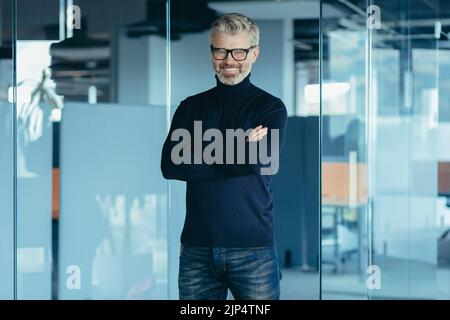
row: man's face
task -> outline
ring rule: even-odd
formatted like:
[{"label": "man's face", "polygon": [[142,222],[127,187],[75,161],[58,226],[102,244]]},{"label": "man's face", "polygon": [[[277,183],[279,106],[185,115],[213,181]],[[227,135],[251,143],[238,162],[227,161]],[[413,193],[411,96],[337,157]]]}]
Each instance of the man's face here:
[{"label": "man's face", "polygon": [[[211,55],[213,67],[216,74],[221,82],[227,85],[234,85],[240,83],[250,72],[253,64],[257,59],[259,52],[259,46],[249,51],[246,59],[242,61],[237,61],[232,57],[231,52],[228,55],[225,60],[217,60]],[[213,34],[211,45],[216,48],[233,49],[247,49],[251,47],[250,40],[250,34],[246,31],[236,34],[231,34],[223,32],[217,32]]]}]

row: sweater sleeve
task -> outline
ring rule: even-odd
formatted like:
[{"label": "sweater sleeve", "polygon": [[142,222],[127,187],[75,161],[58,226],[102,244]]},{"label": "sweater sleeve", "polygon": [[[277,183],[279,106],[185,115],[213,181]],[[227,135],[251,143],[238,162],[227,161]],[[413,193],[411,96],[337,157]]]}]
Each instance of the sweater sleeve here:
[{"label": "sweater sleeve", "polygon": [[[227,178],[227,174],[215,165],[209,165],[205,163],[197,164],[192,164],[194,157],[191,146],[193,133],[192,124],[188,102],[188,99],[185,99],[176,110],[172,120],[171,126],[167,137],[162,148],[161,165],[161,170],[164,178],[185,181],[203,181]],[[190,161],[180,161],[183,156],[185,151],[189,154],[185,157],[190,159]],[[186,148],[181,151],[183,143]],[[183,152],[181,156],[180,152]]]},{"label": "sweater sleeve", "polygon": [[287,124],[287,111],[282,101],[278,98],[259,110],[254,120],[254,127],[261,125],[268,128],[268,133],[264,138],[257,142],[245,141],[245,161],[242,165],[238,163],[236,148],[234,148],[233,163],[224,163],[218,166],[229,176],[242,176],[251,174],[266,175],[273,175],[277,173],[279,168],[279,156],[284,144]]}]

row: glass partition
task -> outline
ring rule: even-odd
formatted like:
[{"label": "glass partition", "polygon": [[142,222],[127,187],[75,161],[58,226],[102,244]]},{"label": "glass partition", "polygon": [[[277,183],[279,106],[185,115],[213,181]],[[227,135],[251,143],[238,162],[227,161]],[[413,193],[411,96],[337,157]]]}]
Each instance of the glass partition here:
[{"label": "glass partition", "polygon": [[41,1],[17,0],[18,7],[17,22],[18,29],[17,50],[17,85],[19,94],[17,127],[18,205],[17,281],[18,299],[168,299],[168,248],[167,235],[168,199],[167,184],[160,172],[160,151],[166,131],[166,1],[45,0]]},{"label": "glass partition", "polygon": [[[366,298],[365,279],[365,268],[367,257],[367,185],[367,156],[365,136],[365,128],[367,120],[366,95],[366,61],[367,31],[365,23],[365,3],[354,4],[347,2],[324,1],[322,12],[322,94],[321,98],[322,134],[321,158],[322,167],[321,255],[322,299],[362,299]],[[340,12],[337,16],[329,17],[332,10]]]},{"label": "glass partition", "polygon": [[449,8],[445,1],[386,1],[339,1],[333,6],[342,13],[338,19],[327,18],[325,6],[323,11],[322,138],[322,297],[328,299],[448,299],[448,247],[447,160],[445,153],[448,134],[445,130],[447,105],[443,88],[448,73],[441,73],[447,66]]},{"label": "glass partition", "polygon": [[[196,1],[128,1],[84,0],[36,1],[18,0],[17,85],[23,99],[18,106],[23,116],[18,118],[18,291],[20,299],[178,299],[177,281],[180,235],[185,213],[184,183],[166,182],[160,174],[159,161],[162,143],[171,115],[182,99],[216,85],[209,55],[208,32],[211,22],[222,13],[237,11],[252,17],[261,27],[261,54],[251,76],[254,84],[281,98],[287,107],[289,116],[288,134],[279,174],[274,177],[273,188],[276,204],[276,229],[279,259],[283,270],[281,299],[319,299],[319,110],[308,108],[310,102],[305,101],[307,86],[317,88],[319,81],[319,35],[320,1]],[[169,25],[171,42],[166,41]]]},{"label": "glass partition", "polygon": [[15,271],[14,273],[15,259],[14,249],[15,241],[15,202],[16,196],[15,191],[15,140],[16,136],[15,132],[14,113],[15,94],[13,84],[14,29],[13,12],[13,1],[3,0],[0,3],[0,300],[5,299],[13,299],[15,295]]},{"label": "glass partition", "polygon": [[280,170],[273,179],[276,237],[279,262],[282,268],[281,299],[450,299],[450,150],[447,146],[450,134],[450,50],[450,4],[443,0],[292,0],[288,1],[78,0],[1,0],[0,11],[0,299],[178,299],[178,271],[180,236],[185,213],[185,183],[164,180],[160,170],[161,150],[173,113],[183,99],[216,86],[210,59],[208,32],[211,22],[224,12],[239,12],[253,18],[260,27],[260,55],[252,70],[251,82],[283,100],[289,115],[285,145],[280,160]]},{"label": "glass partition", "polygon": [[[251,80],[253,84],[280,98],[286,106],[289,115],[286,140],[280,159],[280,170],[273,178],[272,188],[274,196],[274,203],[278,256],[283,276],[281,283],[281,299],[319,299],[319,263],[318,258],[319,242],[319,120],[318,109],[309,112],[299,91],[309,84],[319,84],[319,29],[320,1],[195,1],[171,0],[171,106],[173,111],[183,99],[214,87],[216,83],[211,63],[208,34],[211,23],[223,13],[238,12],[251,17],[260,27],[260,54],[252,69]],[[171,182],[171,245],[178,247],[185,214],[185,184],[180,182]],[[171,274],[177,275],[178,253],[174,253]],[[176,282],[172,281],[171,289],[177,293]]]},{"label": "glass partition", "polygon": [[442,34],[436,30],[440,20],[439,13],[439,1],[429,1],[425,4],[421,1],[412,0],[399,3],[374,1],[384,16],[382,29],[372,31],[371,55],[370,59],[371,125],[368,137],[370,171],[371,219],[369,226],[372,232],[372,239],[370,249],[371,263],[381,271],[381,287],[368,292],[369,297],[375,299],[436,299],[446,297],[439,293],[437,277],[438,249],[438,163],[437,150],[446,146],[436,144],[438,125],[439,101],[438,82],[439,71],[438,59],[440,50],[438,44]]}]

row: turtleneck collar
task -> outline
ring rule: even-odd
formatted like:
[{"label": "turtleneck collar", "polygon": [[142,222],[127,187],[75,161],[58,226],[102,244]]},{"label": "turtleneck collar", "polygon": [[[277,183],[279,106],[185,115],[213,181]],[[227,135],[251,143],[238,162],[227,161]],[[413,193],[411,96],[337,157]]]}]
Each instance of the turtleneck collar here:
[{"label": "turtleneck collar", "polygon": [[239,83],[235,85],[228,85],[224,84],[219,80],[217,75],[215,75],[217,85],[216,88],[222,92],[229,93],[233,92],[233,93],[246,91],[252,87],[252,82],[251,84],[250,79],[251,73],[250,73]]}]

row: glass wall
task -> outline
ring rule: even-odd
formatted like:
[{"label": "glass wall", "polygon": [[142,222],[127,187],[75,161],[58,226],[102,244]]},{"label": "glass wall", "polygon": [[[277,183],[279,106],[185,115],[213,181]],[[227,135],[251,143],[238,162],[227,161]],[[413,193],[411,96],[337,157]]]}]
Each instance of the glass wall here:
[{"label": "glass wall", "polygon": [[225,12],[240,12],[254,19],[260,27],[260,54],[252,70],[251,82],[283,100],[289,115],[285,144],[280,160],[280,170],[273,180],[278,259],[282,268],[281,299],[450,299],[450,153],[447,145],[450,134],[450,50],[450,4],[443,0],[292,0],[288,1],[78,0],[0,0],[0,299],[91,299],[178,299],[178,270],[180,237],[185,215],[185,183],[164,180],[160,171],[161,148],[173,114],[182,100],[217,85],[211,65],[208,32],[211,22]]},{"label": "glass wall", "polygon": [[166,129],[166,1],[38,1],[18,0],[17,83],[19,95],[17,128],[18,168],[18,275],[18,299],[166,299],[168,295],[168,245],[167,236],[168,200],[167,182],[162,178],[160,171],[160,152]]},{"label": "glass wall", "polygon": [[[325,1],[323,8],[322,33],[322,97],[321,101],[322,123],[322,139],[321,154],[322,168],[321,255],[322,299],[366,299],[366,279],[365,272],[368,256],[367,211],[368,213],[367,176],[368,166],[365,133],[368,114],[366,103],[368,93],[366,88],[367,52],[366,2],[357,6],[348,2]],[[336,10],[340,13],[334,17],[328,17],[331,10]],[[326,4],[332,6],[327,9]]]},{"label": "glass wall", "polygon": [[14,299],[14,268],[15,260],[14,251],[15,227],[14,229],[15,200],[14,153],[15,130],[14,125],[14,103],[15,99],[13,87],[13,48],[14,44],[13,40],[13,1],[2,0],[0,3],[0,299]]},{"label": "glass wall", "polygon": [[[439,221],[439,215],[446,216],[449,209],[439,205],[438,183],[439,149],[446,149],[446,144],[439,145],[436,140],[439,127],[439,53],[446,50],[439,47],[440,40],[447,42],[447,35],[442,32],[441,14],[439,1],[418,1],[410,0],[400,4],[385,2],[375,2],[385,14],[385,29],[381,32],[373,32],[372,43],[370,91],[372,96],[371,110],[372,124],[368,137],[372,163],[369,178],[371,182],[372,217],[370,225],[373,235],[371,250],[372,263],[380,268],[384,286],[377,290],[369,291],[369,297],[377,298],[449,299],[448,285],[438,279],[438,254],[445,254],[439,246],[442,231],[449,225]],[[391,76],[390,85],[379,75],[386,75],[394,69],[385,67],[388,60],[395,61],[395,77]],[[396,60],[385,56],[388,50],[396,52]],[[448,270],[442,268],[439,272],[448,277]]]},{"label": "glass wall", "polygon": [[310,84],[316,88],[319,82],[319,33],[320,1],[190,1],[148,1],[18,0],[17,83],[19,95],[17,126],[18,172],[18,299],[178,299],[177,280],[180,236],[185,214],[185,184],[177,182],[167,183],[161,176],[159,162],[162,143],[173,112],[184,98],[216,86],[210,58],[208,32],[211,23],[223,12],[241,12],[253,18],[261,28],[261,52],[251,77],[254,84],[282,99],[288,109],[289,119],[287,139],[281,160],[281,168],[273,183],[276,211],[276,232],[280,264],[283,268],[282,299],[319,299],[319,108],[302,113],[304,95],[297,92]]},{"label": "glass wall", "polygon": [[[319,299],[319,293],[319,186],[319,125],[318,108],[314,114],[302,113],[298,90],[311,83],[319,84],[319,29],[320,1],[287,1],[281,2],[272,0],[262,1],[197,1],[171,0],[171,93],[170,98],[173,111],[183,99],[214,87],[216,83],[211,63],[208,33],[211,23],[222,14],[232,12],[239,12],[252,18],[260,28],[260,54],[252,69],[250,81],[256,86],[282,99],[286,106],[289,114],[285,145],[280,157],[280,170],[273,178],[272,190],[274,195],[276,234],[279,262],[282,268],[281,299]],[[175,248],[170,271],[174,278],[170,285],[170,289],[177,293],[177,272],[179,239],[185,215],[185,184],[180,182],[171,182],[171,219],[169,244]]]},{"label": "glass wall", "polygon": [[449,7],[444,1],[338,1],[342,16],[336,20],[323,18],[323,47],[322,110],[323,114],[322,147],[322,296],[327,299],[341,298],[350,299],[448,299],[448,222],[446,157],[443,150],[447,150],[445,126],[446,100],[440,89],[447,80],[447,74],[440,71],[447,65]]}]

